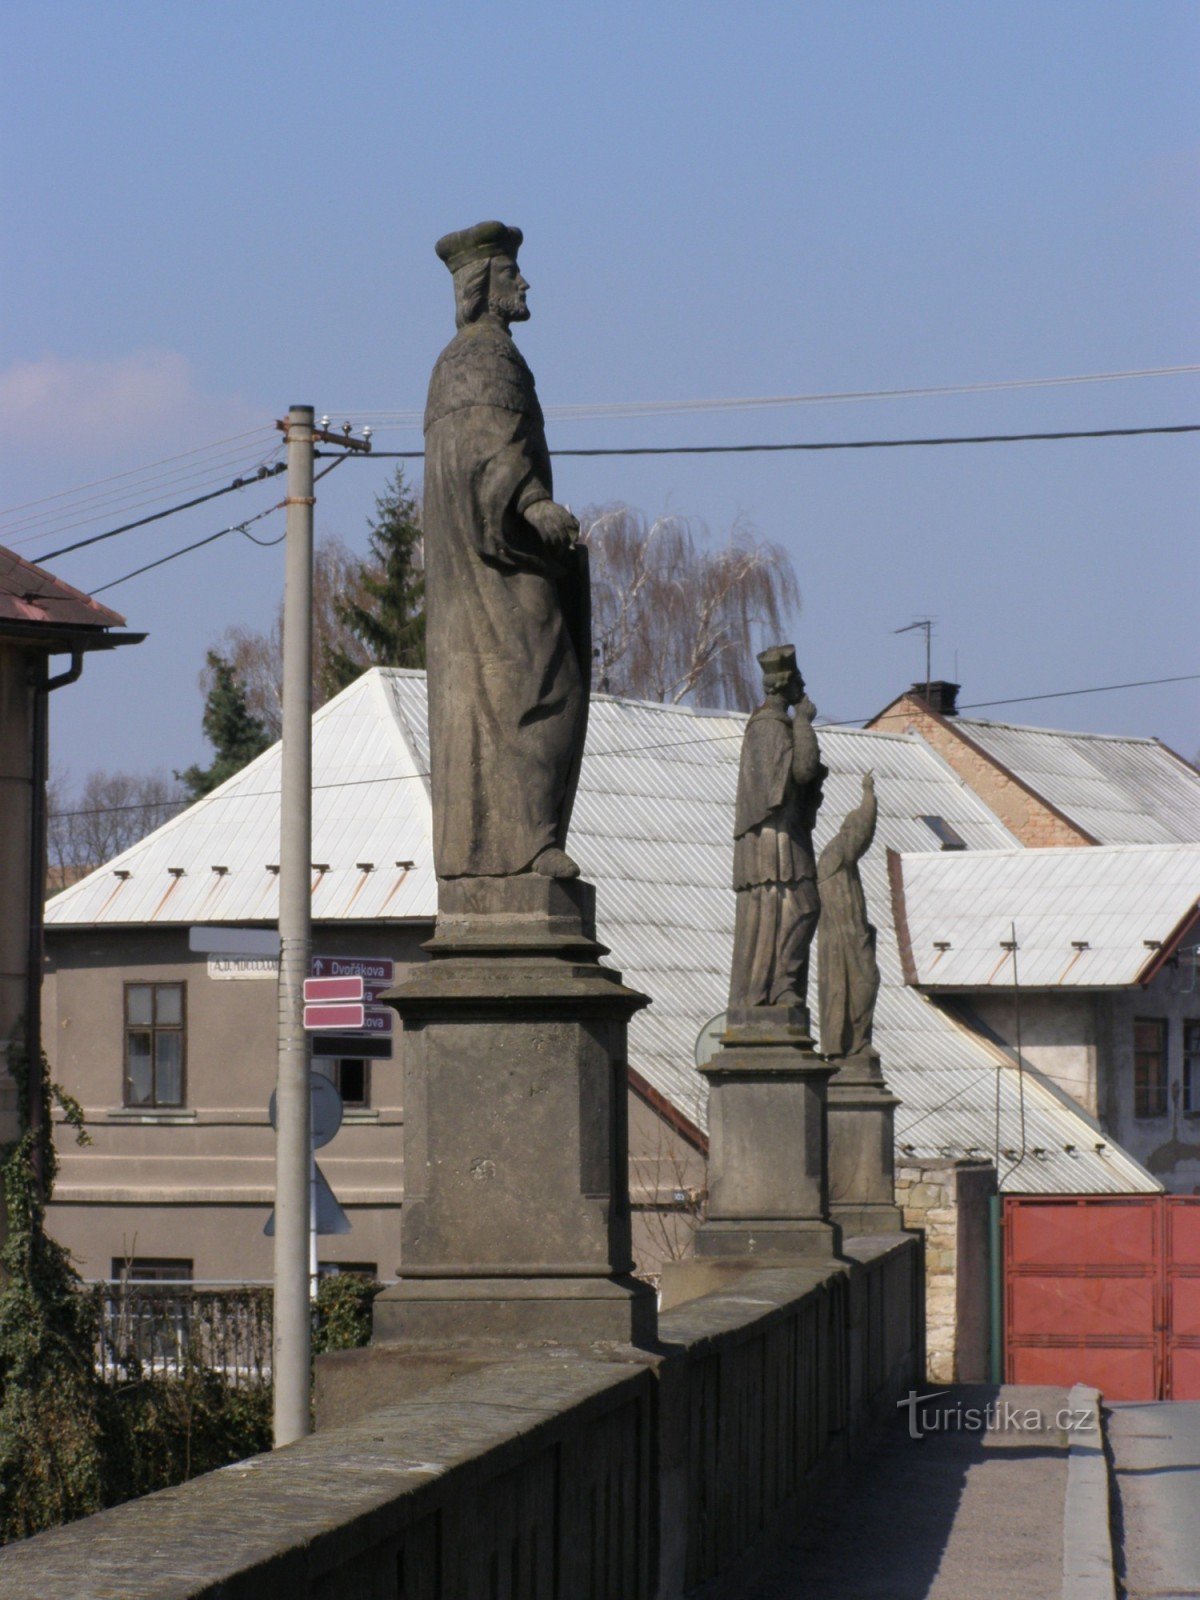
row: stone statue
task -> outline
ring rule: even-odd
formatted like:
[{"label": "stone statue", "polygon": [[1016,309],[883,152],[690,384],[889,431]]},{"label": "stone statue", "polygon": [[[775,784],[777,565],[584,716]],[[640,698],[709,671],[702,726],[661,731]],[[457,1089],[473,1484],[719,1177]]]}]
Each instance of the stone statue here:
[{"label": "stone statue", "polygon": [[575,878],[579,870],[564,849],[585,737],[590,683],[590,596],[586,549],[576,544],[579,522],[553,499],[551,465],[532,373],[509,335],[510,323],[527,320],[526,283],[516,264],[523,233],[498,222],[485,222],[439,239],[436,250],[453,275],[458,333],[439,357],[432,374],[425,417],[424,509],[428,678],[434,861],[438,879],[535,873],[551,878]]},{"label": "stone statue", "polygon": [[806,996],[809,953],[820,911],[811,835],[827,770],[822,763],[812,720],[816,713],[796,665],[793,645],[768,648],[757,657],[763,670],[765,700],[748,720],[742,745],[736,806],[733,886],[738,896],[729,1008],[797,1006],[807,1015]]},{"label": "stone statue", "polygon": [[820,932],[818,968],[821,1051],[829,1060],[870,1055],[874,1011],[880,980],[876,956],[876,929],[870,924],[858,864],[871,845],[876,828],[877,808],[873,774],[867,771],[862,780],[862,800],[821,853],[817,873],[820,902]]}]

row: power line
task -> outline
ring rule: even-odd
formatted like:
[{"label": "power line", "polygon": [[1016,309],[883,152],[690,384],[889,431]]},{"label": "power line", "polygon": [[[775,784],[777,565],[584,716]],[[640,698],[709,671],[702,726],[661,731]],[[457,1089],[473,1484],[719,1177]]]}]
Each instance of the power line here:
[{"label": "power line", "polygon": [[[244,521],[182,547],[158,559],[136,569],[91,591],[92,597],[166,564],[186,554],[215,542],[234,532],[239,532],[260,547],[269,547],[282,543],[287,533],[273,540],[258,540],[248,533],[248,528],[254,523],[283,508],[287,502],[280,501]],[[339,456],[321,472],[315,475],[314,483],[335,469],[346,456]],[[285,471],[285,465],[281,464],[277,471]]]},{"label": "power line", "polygon": [[[546,417],[558,420],[577,420],[770,408],[806,404],[839,403],[958,395],[1088,384],[1200,373],[1200,365],[1171,366],[1029,379],[987,381],[963,384],[856,391],[819,392],[781,396],[717,398],[713,399],[636,402],[590,403],[546,407]],[[400,428],[421,425],[422,412],[335,407],[335,413],[382,420],[374,426]]]},{"label": "power line", "polygon": [[214,450],[261,433],[269,433],[273,431],[268,425],[263,424],[253,429],[186,451],[103,478],[90,481],[67,490],[0,510],[0,518],[28,508],[71,496],[104,484],[116,482],[124,478],[150,472],[155,468]]},{"label": "power line", "polygon": [[35,564],[40,564],[57,558],[63,555],[95,544],[241,489],[263,479],[279,475],[285,470],[285,464],[277,463],[271,467],[262,469],[262,477],[255,476],[249,479],[236,479],[233,483],[103,533],[86,538],[34,558]]},{"label": "power line", "polygon": [[[254,474],[260,465],[269,465],[280,453],[282,445],[267,453],[257,452],[249,456],[245,448],[213,458],[201,464],[192,464],[168,474],[50,511],[38,513],[0,528],[0,537],[13,547],[58,536],[75,528],[162,501],[194,486],[198,488],[239,477],[244,479]],[[233,470],[244,462],[242,470]]]},{"label": "power line", "polygon": [[[1005,700],[974,703],[960,709],[977,709],[990,705],[1023,703],[1048,699],[1200,680],[1200,673],[1177,676],[1011,698]],[[713,734],[701,739],[663,741],[639,746],[591,751],[593,757],[616,757],[725,742],[743,738],[743,729],[727,734]],[[423,771],[341,781],[329,784],[312,784],[313,791],[409,781],[429,777],[431,773]],[[161,800],[107,808],[53,813],[55,817],[104,814],[111,812],[148,808],[162,804],[191,803],[182,798],[170,801]],[[817,724],[817,731],[847,728],[859,722],[889,720],[909,713],[894,713],[887,717],[867,717]],[[277,794],[278,790],[245,792],[208,798],[234,799],[269,798]],[[742,715],[731,709],[730,715]]]},{"label": "power line", "polygon": [[[727,445],[658,446],[598,448],[563,448],[550,451],[551,457],[625,457],[837,451],[1070,440],[1178,434],[1200,432],[1200,424],[1145,427],[1012,433],[959,436]],[[425,451],[373,451],[365,459],[424,459]]]}]

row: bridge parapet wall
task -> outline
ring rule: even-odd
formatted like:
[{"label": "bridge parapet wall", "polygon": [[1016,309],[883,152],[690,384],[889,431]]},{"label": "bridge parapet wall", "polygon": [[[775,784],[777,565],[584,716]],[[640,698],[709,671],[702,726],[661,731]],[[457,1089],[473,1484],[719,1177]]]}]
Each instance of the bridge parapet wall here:
[{"label": "bridge parapet wall", "polygon": [[897,1235],[849,1242],[841,1263],[731,1275],[716,1290],[662,1314],[657,1348],[516,1349],[303,1441],[0,1551],[0,1600],[201,1600],[573,1600],[582,1593],[619,1600],[670,1600],[700,1590],[707,1597],[740,1593],[752,1566],[789,1538],[880,1417],[885,1416],[920,1370],[921,1280],[919,1241]]}]

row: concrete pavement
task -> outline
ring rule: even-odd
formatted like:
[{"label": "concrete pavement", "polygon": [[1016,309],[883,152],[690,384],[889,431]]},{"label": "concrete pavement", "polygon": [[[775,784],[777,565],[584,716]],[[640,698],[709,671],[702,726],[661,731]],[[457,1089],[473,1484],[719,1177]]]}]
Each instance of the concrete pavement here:
[{"label": "concrete pavement", "polygon": [[801,1531],[796,1544],[752,1593],[754,1600],[1062,1600],[1069,1440],[1099,1444],[1098,1432],[1072,1413],[1079,1394],[1058,1388],[955,1386],[901,1418],[820,1518]]},{"label": "concrete pavement", "polygon": [[1127,1600],[1176,1600],[1200,1595],[1200,1402],[1113,1403],[1108,1427],[1115,1481],[1114,1530],[1118,1567]]}]

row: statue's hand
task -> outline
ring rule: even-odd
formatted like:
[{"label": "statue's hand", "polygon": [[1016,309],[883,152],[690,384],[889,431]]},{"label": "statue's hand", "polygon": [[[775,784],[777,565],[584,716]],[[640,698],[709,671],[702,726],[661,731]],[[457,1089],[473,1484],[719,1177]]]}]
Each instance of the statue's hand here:
[{"label": "statue's hand", "polygon": [[806,693],[796,707],[797,714],[802,716],[811,723],[817,714],[817,708],[810,698]]},{"label": "statue's hand", "polygon": [[864,774],[862,780],[862,787],[864,795],[869,794],[874,794],[875,788],[873,769],[869,769]]},{"label": "statue's hand", "polygon": [[579,532],[579,522],[568,509],[547,498],[531,504],[524,513],[525,518],[548,545],[557,548],[568,548],[576,542]]}]

